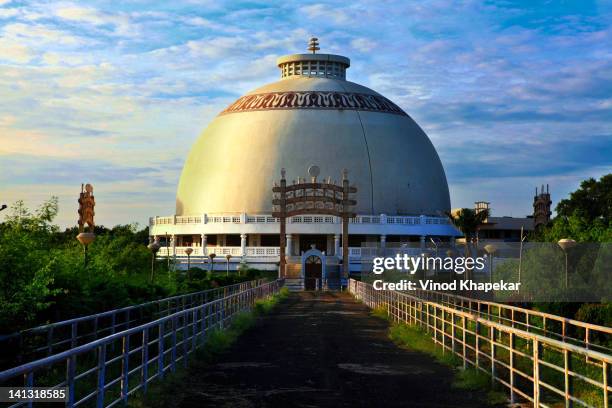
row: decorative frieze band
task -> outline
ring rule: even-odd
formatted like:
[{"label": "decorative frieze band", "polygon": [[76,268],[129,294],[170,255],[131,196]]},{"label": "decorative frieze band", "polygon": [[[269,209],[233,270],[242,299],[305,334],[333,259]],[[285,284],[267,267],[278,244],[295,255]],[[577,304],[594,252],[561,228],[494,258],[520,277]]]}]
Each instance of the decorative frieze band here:
[{"label": "decorative frieze band", "polygon": [[403,110],[385,97],[371,94],[335,92],[311,91],[299,92],[294,91],[290,92],[278,92],[246,95],[240,98],[221,113],[222,115],[232,113],[249,111],[272,110],[299,109],[319,109],[342,110],[353,110],[379,112],[403,115],[407,115]]}]

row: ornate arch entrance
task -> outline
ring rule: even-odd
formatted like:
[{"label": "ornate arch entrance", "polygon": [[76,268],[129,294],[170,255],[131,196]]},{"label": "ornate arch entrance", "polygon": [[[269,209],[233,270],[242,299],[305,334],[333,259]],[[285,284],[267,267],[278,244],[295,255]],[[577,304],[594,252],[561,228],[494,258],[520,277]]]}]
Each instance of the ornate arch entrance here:
[{"label": "ornate arch entrance", "polygon": [[323,288],[326,277],[326,259],[325,252],[322,252],[312,247],[311,249],[303,253],[301,257],[302,269],[302,278],[304,282],[304,290],[318,290]]},{"label": "ornate arch entrance", "polygon": [[[287,276],[285,249],[286,251],[286,221],[288,217],[307,214],[326,215],[341,217],[342,221],[342,268],[341,281],[347,281],[349,274],[348,231],[349,218],[355,217],[352,208],[356,205],[356,201],[349,196],[357,192],[357,188],[349,185],[348,172],[345,168],[342,174],[342,184],[336,184],[329,178],[323,182],[318,182],[317,177],[320,171],[317,166],[312,166],[307,170],[311,178],[309,182],[302,178],[288,186],[284,167],[281,171],[280,183],[274,183],[273,192],[273,203],[274,209],[273,216],[279,218],[280,230],[280,248],[279,279]],[[303,261],[302,271],[304,277],[305,266]],[[322,270],[326,266],[322,259]]]}]

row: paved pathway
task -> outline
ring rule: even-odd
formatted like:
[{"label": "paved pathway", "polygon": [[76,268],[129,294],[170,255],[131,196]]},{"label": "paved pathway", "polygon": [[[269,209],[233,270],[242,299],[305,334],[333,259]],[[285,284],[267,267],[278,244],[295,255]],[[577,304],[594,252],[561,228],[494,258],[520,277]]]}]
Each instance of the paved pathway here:
[{"label": "paved pathway", "polygon": [[397,348],[388,338],[386,322],[369,316],[369,311],[364,305],[357,303],[349,294],[304,292],[293,294],[270,315],[260,319],[254,327],[242,335],[229,351],[218,358],[218,363],[200,371],[192,370],[183,387],[184,398],[178,403],[183,407],[450,407],[483,407],[487,405],[477,398],[483,394],[451,389],[453,375],[450,369],[437,363],[429,356]]}]

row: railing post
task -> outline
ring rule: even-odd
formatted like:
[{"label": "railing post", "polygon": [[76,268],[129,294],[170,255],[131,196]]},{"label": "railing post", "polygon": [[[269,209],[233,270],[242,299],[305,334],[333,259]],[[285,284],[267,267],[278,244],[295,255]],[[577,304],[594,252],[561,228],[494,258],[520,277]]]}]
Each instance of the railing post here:
[{"label": "railing post", "polygon": [[52,326],[48,329],[47,336],[47,346],[48,352],[47,350],[47,355],[51,355],[53,351],[53,326]]},{"label": "railing post", "polygon": [[571,398],[573,394],[573,376],[570,375],[570,371],[572,370],[572,356],[569,350],[565,349],[563,350],[564,362],[564,369],[565,401],[565,407],[569,408],[573,407],[573,402]]},{"label": "railing post", "polygon": [[[115,334],[116,318],[116,314],[113,312],[111,315],[111,320],[110,335]],[[111,351],[114,351],[114,346],[115,348],[114,342],[111,342]]]},{"label": "railing post", "polygon": [[539,408],[540,404],[540,396],[539,373],[539,360],[540,348],[539,341],[535,337],[532,341],[533,345],[533,399],[535,408]]},{"label": "railing post", "polygon": [[98,366],[97,391],[96,408],[104,408],[105,392],[105,384],[106,362],[106,343],[98,348]]},{"label": "railing post", "polygon": [[98,317],[97,314],[94,320],[94,330],[93,328],[94,339],[95,341],[98,337]]},{"label": "railing post", "polygon": [[433,323],[434,337],[436,344],[438,341],[437,337],[438,335],[438,311],[437,307],[432,305],[434,313],[433,319]]},{"label": "railing post", "polygon": [[463,368],[466,369],[467,365],[466,344],[466,320],[464,315],[462,315],[462,350],[463,364]]},{"label": "railing post", "polygon": [[164,333],[164,324],[163,322],[159,324],[158,335],[158,376],[160,380],[164,378],[164,338],[165,340]]},{"label": "railing post", "polygon": [[199,308],[195,308],[193,312],[192,317],[192,336],[191,338],[192,342],[191,349],[192,353],[196,349],[197,345],[197,337],[198,333],[197,329],[198,327],[197,320]]},{"label": "railing post", "polygon": [[188,319],[189,313],[185,312],[183,312],[182,320],[183,324],[183,331],[182,329],[183,335],[182,343],[183,347],[183,366],[187,368],[188,350]]},{"label": "railing post", "polygon": [[516,402],[515,399],[514,381],[515,377],[514,373],[515,367],[514,360],[514,333],[510,331],[509,336],[509,362],[510,370],[509,374],[510,390],[510,403],[513,404]]},{"label": "railing post", "polygon": [[77,339],[77,323],[75,322],[73,322],[71,326],[71,348],[72,348],[76,347]]},{"label": "railing post", "polygon": [[128,399],[129,383],[129,351],[130,347],[129,340],[129,335],[124,335],[122,343],[122,366],[121,393],[121,397],[125,405]]},{"label": "railing post", "polygon": [[[34,374],[32,370],[25,375],[25,386],[28,388],[30,388],[34,386],[34,383],[33,378]],[[28,402],[28,408],[32,408],[33,404],[33,402],[34,401],[30,400]]]},{"label": "railing post", "polygon": [[445,309],[441,308],[440,309],[442,313],[441,321],[441,325],[442,333],[441,331],[442,337],[442,351],[444,355],[446,352],[446,325],[446,313]]},{"label": "railing post", "polygon": [[148,384],[148,353],[149,329],[145,328],[143,331],[142,348],[142,368],[141,381],[143,392],[146,393]]},{"label": "railing post", "polygon": [[455,339],[456,335],[455,326],[455,314],[453,310],[451,313],[451,350],[454,355],[455,351]]},{"label": "railing post", "polygon": [[480,324],[477,320],[475,323],[475,363],[476,367],[479,367],[480,355],[479,341],[480,331]]},{"label": "railing post", "polygon": [[201,320],[202,318],[201,327],[201,344],[204,344],[206,341],[207,331],[208,315],[207,310],[209,311],[211,306],[206,303],[205,303],[203,307],[201,309],[201,315],[202,313]]},{"label": "railing post", "polygon": [[171,361],[171,371],[174,372],[176,371],[176,351],[177,339],[176,341],[177,318],[173,316],[172,321],[172,340]]},{"label": "railing post", "polygon": [[66,384],[68,388],[68,398],[66,403],[66,407],[71,408],[74,406],[75,398],[75,383],[76,361],[76,356],[72,355],[66,359],[67,366],[66,371]]},{"label": "railing post", "polygon": [[490,345],[491,373],[491,380],[493,384],[495,381],[496,376],[495,363],[495,329],[492,325],[490,328]]},{"label": "railing post", "polygon": [[604,404],[604,408],[609,408],[608,384],[608,380],[609,370],[608,363],[604,361],[602,364],[603,372],[603,390]]}]

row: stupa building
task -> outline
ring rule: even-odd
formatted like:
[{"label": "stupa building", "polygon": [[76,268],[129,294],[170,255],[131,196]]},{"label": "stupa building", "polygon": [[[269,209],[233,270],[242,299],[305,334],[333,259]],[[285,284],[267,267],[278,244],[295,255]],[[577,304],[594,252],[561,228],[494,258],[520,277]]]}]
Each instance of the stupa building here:
[{"label": "stupa building", "polygon": [[[351,63],[347,57],[317,53],[319,43],[313,38],[308,53],[283,56],[277,62],[282,79],[256,89],[239,98],[219,114],[196,141],[184,165],[177,192],[175,215],[150,219],[150,235],[163,241],[167,235],[170,243],[159,252],[159,256],[184,257],[186,248],[192,248],[191,257],[194,262],[214,252],[218,261],[229,253],[231,263],[246,262],[255,268],[278,268],[280,239],[278,219],[272,216],[272,187],[285,169],[288,184],[310,177],[306,170],[316,165],[323,178],[341,179],[343,171],[347,170],[351,186],[356,187],[354,216],[349,225],[350,260],[358,269],[363,243],[413,242],[422,244],[431,236],[447,241],[458,234],[444,214],[450,210],[449,191],[442,163],[429,138],[411,117],[393,102],[371,89],[346,80],[346,73]],[[309,214],[291,217],[287,222],[286,253],[290,260],[313,250],[324,253],[328,265],[341,264],[341,222],[336,216]]]}]

